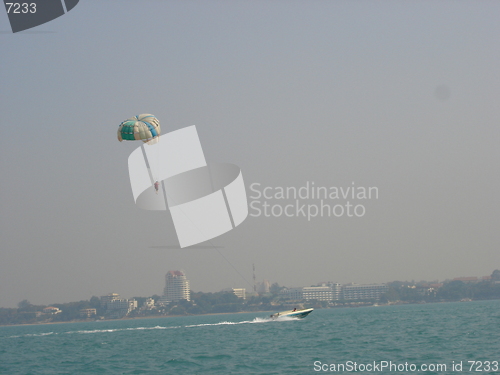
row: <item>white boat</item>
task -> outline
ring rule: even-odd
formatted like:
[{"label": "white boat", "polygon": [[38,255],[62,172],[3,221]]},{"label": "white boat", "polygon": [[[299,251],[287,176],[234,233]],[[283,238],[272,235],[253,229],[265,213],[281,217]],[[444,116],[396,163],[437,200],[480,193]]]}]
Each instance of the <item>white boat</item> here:
[{"label": "white boat", "polygon": [[313,308],[309,308],[307,309],[303,309],[297,310],[297,309],[286,311],[276,313],[271,315],[270,318],[275,319],[283,317],[304,318],[314,310]]}]

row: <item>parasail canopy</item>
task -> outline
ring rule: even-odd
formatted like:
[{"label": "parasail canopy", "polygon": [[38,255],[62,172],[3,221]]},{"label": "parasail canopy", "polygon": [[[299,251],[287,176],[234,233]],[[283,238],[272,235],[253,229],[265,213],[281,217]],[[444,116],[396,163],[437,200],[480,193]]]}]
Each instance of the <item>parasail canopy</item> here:
[{"label": "parasail canopy", "polygon": [[156,143],[161,132],[159,120],[153,114],[140,114],[124,121],[119,125],[118,132],[118,139],[120,142],[124,140],[141,140],[144,142],[149,144]]}]

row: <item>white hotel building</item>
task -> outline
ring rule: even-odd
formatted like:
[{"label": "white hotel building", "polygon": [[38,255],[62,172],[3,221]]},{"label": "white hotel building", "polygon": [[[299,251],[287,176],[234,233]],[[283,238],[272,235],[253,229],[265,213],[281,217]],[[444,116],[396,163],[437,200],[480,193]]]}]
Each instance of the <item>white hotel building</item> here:
[{"label": "white hotel building", "polygon": [[379,299],[382,294],[388,291],[388,286],[384,284],[353,284],[349,285],[344,285],[342,289],[343,299],[346,300],[360,300],[375,299]]},{"label": "white hotel building", "polygon": [[190,288],[189,281],[185,275],[182,271],[169,271],[165,278],[166,282],[163,295],[160,300],[160,303],[165,304],[172,302],[177,302],[181,300],[185,300],[190,301]]},{"label": "white hotel building", "polygon": [[101,306],[106,309],[106,315],[110,318],[120,318],[128,315],[132,311],[137,308],[137,301],[134,299],[122,299],[119,294],[115,293],[111,293],[107,295],[100,298],[101,302]]},{"label": "white hotel building", "polygon": [[319,286],[295,288],[289,288],[285,289],[280,292],[280,297],[285,300],[293,300],[297,301],[302,300],[332,301],[345,300],[356,300],[377,299],[388,290],[388,286],[383,284],[363,284],[365,285],[353,284],[341,286],[339,283],[327,282],[329,283],[323,283]]}]

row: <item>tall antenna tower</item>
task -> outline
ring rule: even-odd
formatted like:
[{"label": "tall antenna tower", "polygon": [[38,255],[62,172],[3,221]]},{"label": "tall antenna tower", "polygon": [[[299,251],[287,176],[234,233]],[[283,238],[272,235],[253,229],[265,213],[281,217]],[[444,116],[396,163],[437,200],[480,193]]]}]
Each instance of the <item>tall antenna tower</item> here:
[{"label": "tall antenna tower", "polygon": [[255,294],[256,292],[256,281],[255,270],[255,266],[253,263],[253,288]]}]

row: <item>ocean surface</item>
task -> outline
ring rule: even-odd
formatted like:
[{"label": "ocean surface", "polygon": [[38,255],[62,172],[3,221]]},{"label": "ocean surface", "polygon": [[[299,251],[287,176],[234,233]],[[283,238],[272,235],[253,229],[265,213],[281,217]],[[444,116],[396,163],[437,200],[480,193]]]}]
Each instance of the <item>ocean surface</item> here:
[{"label": "ocean surface", "polygon": [[74,323],[0,327],[0,374],[257,374],[306,374],[344,372],[359,372],[369,374],[423,374],[500,373],[500,301],[488,301],[329,309],[316,310],[304,319],[268,320],[269,313],[249,313]]}]

